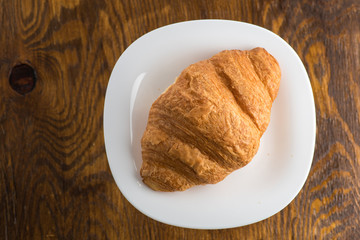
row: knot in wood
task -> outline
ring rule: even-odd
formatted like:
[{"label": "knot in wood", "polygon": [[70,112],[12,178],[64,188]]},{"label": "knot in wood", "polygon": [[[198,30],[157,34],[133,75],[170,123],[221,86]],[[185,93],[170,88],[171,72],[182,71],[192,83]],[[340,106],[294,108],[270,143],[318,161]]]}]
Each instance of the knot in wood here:
[{"label": "knot in wood", "polygon": [[14,66],[11,71],[9,79],[10,86],[11,86],[13,90],[22,95],[24,95],[30,92],[34,89],[36,81],[36,73],[34,69],[30,66],[27,64],[21,64]]}]

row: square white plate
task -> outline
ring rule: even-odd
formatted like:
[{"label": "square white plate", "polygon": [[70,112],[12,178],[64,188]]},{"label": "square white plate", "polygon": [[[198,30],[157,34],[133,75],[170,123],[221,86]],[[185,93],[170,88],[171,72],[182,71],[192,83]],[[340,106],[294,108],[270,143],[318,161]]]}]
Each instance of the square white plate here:
[{"label": "square white plate", "polygon": [[[316,119],[314,101],[310,82],[304,66],[296,53],[285,41],[275,34],[263,28],[246,23],[224,20],[198,20],[178,23],[159,28],[144,35],[131,44],[121,56],[115,65],[108,84],[105,100],[104,113],[104,132],[106,152],[113,176],[121,192],[133,206],[146,215],[156,220],[172,225],[189,228],[208,229],[216,229],[236,227],[253,223],[269,217],[278,212],[290,203],[302,188],[309,173],[314,151],[316,130]],[[270,125],[263,136],[258,153],[246,167],[234,172],[221,182],[215,185],[197,186],[183,192],[166,193],[153,191],[142,182],[139,172],[142,163],[140,140],[145,129],[149,110],[152,103],[175,79],[187,65],[209,58],[222,50],[229,49],[249,50],[256,47],[263,47],[278,60],[282,73],[279,94],[273,105]]]}]

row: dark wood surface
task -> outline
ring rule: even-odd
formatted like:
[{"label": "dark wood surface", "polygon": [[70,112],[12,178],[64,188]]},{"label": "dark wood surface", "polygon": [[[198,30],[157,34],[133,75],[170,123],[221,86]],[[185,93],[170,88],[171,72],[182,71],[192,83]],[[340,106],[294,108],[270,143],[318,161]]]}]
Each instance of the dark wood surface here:
[{"label": "dark wood surface", "polygon": [[[360,11],[359,0],[300,1],[184,1],[180,0],[86,1],[75,0],[44,1],[0,0],[0,239],[360,239]],[[123,51],[136,39],[155,28],[181,21],[207,18],[230,19],[253,23],[271,30],[286,40],[300,56],[308,72],[315,97],[317,120],[317,133],[315,154],[311,170],[305,186],[296,198],[281,212],[261,222],[248,226],[224,230],[201,230],[185,229],[160,223],[143,215],[127,202],[118,189],[111,175],[105,154],[102,122],[104,98],[109,76],[116,61]],[[12,67],[25,63],[36,70],[36,81],[29,75],[9,83]]]}]

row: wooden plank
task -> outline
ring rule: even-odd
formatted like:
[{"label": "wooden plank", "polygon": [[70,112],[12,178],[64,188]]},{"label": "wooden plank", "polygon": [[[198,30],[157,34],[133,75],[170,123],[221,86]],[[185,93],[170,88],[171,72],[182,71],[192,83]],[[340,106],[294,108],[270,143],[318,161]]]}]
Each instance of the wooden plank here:
[{"label": "wooden plank", "polygon": [[[0,0],[0,218],[0,239],[345,239],[360,239],[360,146],[360,62],[360,6],[357,0],[308,1],[304,0],[290,1],[182,1],[178,0],[120,1],[64,1],[18,1]],[[317,139],[314,160],[309,177],[303,189],[290,205],[274,216],[261,222],[244,227],[222,230],[197,230],[180,228],[163,224],[146,217],[129,204],[117,188],[110,172],[105,153],[102,124],[104,98],[107,84],[113,66],[123,51],[140,36],[156,28],[175,22],[204,18],[230,19],[257,24],[276,33],[290,43],[301,58],[309,74],[315,97],[317,120]],[[13,90],[9,82],[10,70],[17,64],[27,64],[36,70],[37,81],[33,90],[23,95]]]}]

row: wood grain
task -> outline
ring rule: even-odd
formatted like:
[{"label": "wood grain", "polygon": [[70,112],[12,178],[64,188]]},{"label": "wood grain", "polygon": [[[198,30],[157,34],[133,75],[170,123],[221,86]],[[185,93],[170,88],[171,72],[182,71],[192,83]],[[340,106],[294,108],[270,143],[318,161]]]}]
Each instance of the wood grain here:
[{"label": "wood grain", "polygon": [[[165,0],[133,1],[80,1],[0,0],[0,221],[0,239],[360,239],[360,37],[360,3],[356,0],[311,1],[307,0],[288,1],[212,1],[208,0],[196,1]],[[309,177],[303,189],[290,205],[273,217],[249,226],[224,230],[197,230],[180,228],[163,224],[146,217],[129,204],[119,191],[111,175],[105,154],[102,125],[104,97],[109,76],[118,57],[138,37],[156,28],[175,22],[205,18],[232,19],[256,24],[273,31],[286,40],[299,55],[309,74],[315,98],[317,118],[317,139],[314,160]],[[36,86],[29,94],[21,95],[14,91],[9,84],[9,77],[12,67],[22,63],[32,66],[37,72]]]}]

